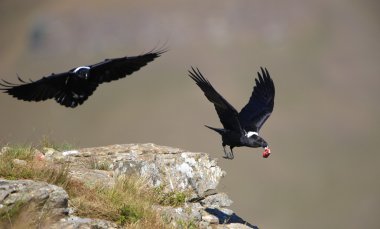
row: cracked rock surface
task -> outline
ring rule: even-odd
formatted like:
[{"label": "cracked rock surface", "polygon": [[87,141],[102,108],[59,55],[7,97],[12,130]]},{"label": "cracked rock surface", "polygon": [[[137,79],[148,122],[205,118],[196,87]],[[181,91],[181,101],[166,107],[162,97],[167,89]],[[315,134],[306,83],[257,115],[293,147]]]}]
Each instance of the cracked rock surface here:
[{"label": "cracked rock surface", "polygon": [[[68,195],[65,190],[60,187],[43,182],[38,182],[30,180],[8,180],[0,179],[0,215],[12,214],[12,209],[21,208],[26,209],[24,211],[24,215],[19,216],[20,218],[31,217],[30,221],[38,221],[39,228],[52,228],[69,229],[79,228],[84,229],[97,228],[101,229],[112,228],[117,228],[116,224],[104,220],[92,219],[85,219],[73,216],[69,216]],[[7,222],[0,223],[0,228],[25,228],[30,225],[18,225],[16,221],[11,224]]]},{"label": "cracked rock surface", "polygon": [[49,218],[57,218],[64,216],[68,214],[68,196],[66,192],[60,187],[43,182],[37,182],[29,180],[4,180],[0,179],[0,210],[4,212],[17,206],[22,207],[33,204],[37,208],[41,208],[45,213],[49,212]]},{"label": "cracked rock surface", "polygon": [[[189,193],[189,197],[183,206],[178,207],[164,206],[152,206],[158,211],[175,227],[179,227],[178,222],[193,222],[198,228],[258,228],[243,220],[228,208],[232,203],[227,194],[218,192],[217,187],[221,178],[227,174],[218,166],[216,161],[209,158],[208,153],[192,152],[180,149],[149,143],[145,144],[134,144],[112,145],[103,147],[87,148],[62,152],[51,149],[46,149],[42,152],[45,160],[52,162],[70,162],[70,174],[74,178],[90,184],[100,183],[104,185],[113,186],[116,176],[136,174],[142,177],[153,187],[161,187],[164,192],[184,192]],[[33,193],[39,193],[40,199],[49,200],[45,205],[57,208],[57,215],[61,218],[51,228],[119,228],[113,223],[95,219],[84,219],[68,214],[67,195],[65,191],[58,187],[41,182],[25,181],[2,181],[0,183],[0,209],[10,204],[15,197],[11,197],[13,189],[22,190],[37,190],[33,192],[25,191],[27,197],[22,198],[31,199],[36,198]],[[58,195],[54,193],[61,193],[61,197],[51,198]]]}]

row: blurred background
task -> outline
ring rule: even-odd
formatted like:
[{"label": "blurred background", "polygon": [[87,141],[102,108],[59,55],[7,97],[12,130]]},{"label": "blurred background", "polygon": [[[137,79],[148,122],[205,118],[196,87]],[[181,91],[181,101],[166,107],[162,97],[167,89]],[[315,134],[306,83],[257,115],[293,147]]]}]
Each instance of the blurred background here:
[{"label": "blurred background", "polygon": [[[38,0],[34,1],[4,0],[0,2],[0,78],[16,83],[16,72],[23,78],[37,80],[44,76],[65,71],[78,66],[96,63],[106,58],[141,54],[166,44],[169,51],[131,76],[113,83],[103,84],[83,105],[73,109],[64,108],[53,100],[37,103],[19,101],[5,94],[0,94],[1,123],[0,132],[0,144],[38,143],[44,135],[57,142],[68,142],[79,148],[128,143],[153,143],[209,153],[227,173],[219,189],[228,193],[234,203],[232,208],[238,215],[261,228],[380,228],[380,156],[377,145],[380,134],[380,89],[380,21],[378,1],[331,0],[309,1],[296,0],[278,1],[219,0],[169,1],[81,0],[56,1]],[[217,127],[221,125],[214,109],[200,90],[186,74],[190,66],[197,66],[223,96],[239,110],[248,102],[259,66],[267,67],[275,82],[276,95],[274,112],[261,131],[261,135],[269,142],[273,154],[267,159],[261,158],[262,149],[236,148],[234,161],[224,160],[220,136],[202,126],[206,124]]]}]

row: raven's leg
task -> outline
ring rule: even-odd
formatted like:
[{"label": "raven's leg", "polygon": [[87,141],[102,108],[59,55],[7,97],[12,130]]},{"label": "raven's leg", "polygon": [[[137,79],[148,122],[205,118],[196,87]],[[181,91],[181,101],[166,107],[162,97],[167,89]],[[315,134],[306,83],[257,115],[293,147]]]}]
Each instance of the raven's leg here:
[{"label": "raven's leg", "polygon": [[230,160],[234,159],[233,146],[230,146],[230,158],[228,159],[232,159]]},{"label": "raven's leg", "polygon": [[223,156],[223,158],[228,159],[233,159],[234,157],[232,150],[233,147],[230,146],[231,152],[227,152],[225,147],[227,146],[225,144],[221,145],[223,146],[223,151],[224,149],[225,156]]},{"label": "raven's leg", "polygon": [[226,147],[225,149],[226,145],[226,144],[223,143],[222,146],[223,146],[223,150],[225,155],[224,154],[223,158],[228,159],[229,158],[229,154],[230,153],[226,152]]}]

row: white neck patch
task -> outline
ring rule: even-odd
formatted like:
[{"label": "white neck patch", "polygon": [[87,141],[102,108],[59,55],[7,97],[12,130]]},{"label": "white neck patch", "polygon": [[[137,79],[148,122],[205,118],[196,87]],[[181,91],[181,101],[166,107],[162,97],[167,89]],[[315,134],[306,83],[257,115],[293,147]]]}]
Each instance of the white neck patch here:
[{"label": "white neck patch", "polygon": [[258,136],[258,134],[259,133],[250,131],[245,135],[249,138],[254,135]]},{"label": "white neck patch", "polygon": [[74,73],[75,73],[80,70],[83,69],[87,69],[88,70],[91,68],[87,66],[79,66],[81,67],[76,67],[78,68],[74,69]]}]

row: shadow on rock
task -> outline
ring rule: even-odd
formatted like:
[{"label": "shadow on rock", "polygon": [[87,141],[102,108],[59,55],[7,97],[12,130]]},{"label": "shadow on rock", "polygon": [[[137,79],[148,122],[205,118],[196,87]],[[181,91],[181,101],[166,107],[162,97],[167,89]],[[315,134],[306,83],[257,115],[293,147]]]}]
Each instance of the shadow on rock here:
[{"label": "shadow on rock", "polygon": [[219,224],[230,224],[234,223],[243,224],[248,227],[250,228],[259,229],[258,227],[247,222],[235,214],[236,213],[225,212],[219,209],[213,208],[206,208],[205,211],[210,214],[216,216],[219,220]]}]

